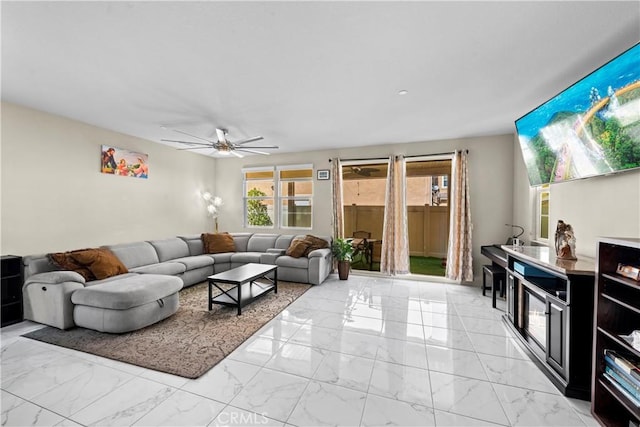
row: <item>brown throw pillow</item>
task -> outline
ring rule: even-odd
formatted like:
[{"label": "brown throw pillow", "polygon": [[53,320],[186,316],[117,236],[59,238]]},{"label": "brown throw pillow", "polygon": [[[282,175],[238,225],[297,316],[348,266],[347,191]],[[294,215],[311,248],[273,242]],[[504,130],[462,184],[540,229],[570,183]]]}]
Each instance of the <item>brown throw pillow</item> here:
[{"label": "brown throw pillow", "polygon": [[48,254],[48,258],[54,265],[63,270],[73,271],[78,273],[83,276],[86,281],[91,281],[97,279],[93,274],[88,268],[77,262],[71,257],[71,253],[87,250],[85,249],[72,251],[56,253],[52,253]]},{"label": "brown throw pillow", "polygon": [[285,254],[294,258],[299,258],[304,256],[305,252],[308,248],[310,243],[305,240],[301,239],[294,239],[287,250]]},{"label": "brown throw pillow", "polygon": [[96,249],[89,249],[71,253],[71,257],[77,262],[88,268],[98,280],[129,272],[127,269],[122,263],[112,252],[105,248],[98,248]]},{"label": "brown throw pillow", "polygon": [[218,233],[214,234],[208,233],[204,233],[200,236],[203,242],[203,253],[212,254],[230,252],[235,252],[236,250],[235,243],[232,236],[227,233]]},{"label": "brown throw pillow", "polygon": [[304,240],[310,244],[303,255],[308,256],[311,251],[318,249],[328,248],[329,246],[327,241],[321,238],[316,237],[312,235],[306,235],[304,239]]}]

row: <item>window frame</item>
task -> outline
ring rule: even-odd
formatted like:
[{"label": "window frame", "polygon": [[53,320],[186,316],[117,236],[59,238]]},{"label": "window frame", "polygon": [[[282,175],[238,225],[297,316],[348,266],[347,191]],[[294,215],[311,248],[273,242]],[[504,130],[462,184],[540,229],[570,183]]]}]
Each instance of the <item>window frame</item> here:
[{"label": "window frame", "polygon": [[[313,201],[315,188],[314,179],[315,170],[312,164],[298,164],[294,165],[271,166],[242,168],[243,182],[243,228],[275,229],[308,230],[313,229],[313,215],[314,203]],[[311,207],[310,216],[310,227],[305,227],[290,226],[284,224],[282,203],[289,200],[298,201],[308,201]],[[251,200],[271,200],[273,209],[272,225],[268,226],[253,225],[249,224],[248,217],[248,202]],[[311,186],[311,194],[303,196],[285,196],[281,194],[281,182],[310,182]],[[272,183],[273,187],[273,196],[248,196],[248,183],[256,181],[267,181]],[[305,170],[307,169],[311,172],[309,178],[301,178],[281,179],[280,175],[282,171],[293,170]],[[252,172],[273,172],[272,179],[247,179],[247,174]]]},{"label": "window frame", "polygon": [[[243,228],[249,228],[274,229],[277,223],[276,200],[276,178],[275,167],[269,167],[242,168],[243,180]],[[257,201],[268,200],[272,200],[273,212],[272,225],[267,225],[265,226],[249,224],[248,215],[248,202],[253,200]],[[257,181],[272,182],[274,187],[273,196],[248,196],[248,183]],[[252,172],[272,172],[274,176],[270,179],[247,179],[247,174]]]},{"label": "window frame", "polygon": [[[535,240],[539,242],[547,244],[550,239],[550,235],[551,231],[550,226],[550,208],[551,204],[550,185],[547,184],[536,187],[536,200],[535,223]],[[547,217],[547,237],[542,237],[542,218]],[[543,195],[546,194],[546,200],[548,205],[546,214],[542,214],[542,209]]]},{"label": "window frame", "polygon": [[[277,189],[276,202],[278,206],[278,228],[285,229],[309,230],[313,229],[313,216],[314,176],[315,171],[312,164],[304,164],[300,165],[292,165],[276,166],[276,175]],[[311,207],[310,216],[310,227],[284,226],[282,205],[286,201],[309,201],[309,206]],[[281,182],[310,182],[311,186],[311,193],[307,196],[285,196],[281,194]],[[289,170],[308,170],[311,172],[309,178],[295,178],[281,179],[280,172]]]}]

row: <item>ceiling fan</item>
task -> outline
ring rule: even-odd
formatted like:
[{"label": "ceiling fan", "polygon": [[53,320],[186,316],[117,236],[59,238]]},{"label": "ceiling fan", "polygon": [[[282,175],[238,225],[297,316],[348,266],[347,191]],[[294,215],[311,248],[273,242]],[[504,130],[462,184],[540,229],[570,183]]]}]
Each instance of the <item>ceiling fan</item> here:
[{"label": "ceiling fan", "polygon": [[263,136],[257,136],[236,142],[232,142],[227,139],[227,129],[216,128],[217,140],[212,140],[194,135],[178,130],[174,131],[205,142],[196,142],[179,140],[165,139],[161,139],[161,141],[170,142],[174,142],[189,145],[192,147],[180,148],[178,150],[216,149],[219,154],[224,155],[232,154],[241,158],[243,157],[242,153],[250,153],[264,155],[269,155],[270,153],[256,149],[278,149],[279,147],[274,145],[268,146],[259,146],[257,147],[244,145],[253,142],[263,140]]},{"label": "ceiling fan", "polygon": [[372,172],[378,172],[381,170],[377,168],[365,167],[353,166],[349,166],[350,170],[347,170],[346,173],[349,173],[368,177],[369,175],[370,177]]}]

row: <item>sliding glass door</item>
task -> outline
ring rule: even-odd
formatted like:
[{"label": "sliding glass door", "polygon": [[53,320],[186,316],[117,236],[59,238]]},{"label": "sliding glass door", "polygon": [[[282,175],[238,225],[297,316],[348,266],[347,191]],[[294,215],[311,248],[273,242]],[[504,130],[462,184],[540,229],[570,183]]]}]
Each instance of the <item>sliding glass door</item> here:
[{"label": "sliding glass door", "polygon": [[451,171],[451,160],[426,160],[412,161],[408,159],[406,184],[410,265],[410,273],[437,276],[444,276],[447,251],[449,228],[449,182]]},{"label": "sliding glass door", "polygon": [[343,163],[342,171],[343,185],[343,206],[344,232],[345,238],[354,238],[354,244],[356,251],[351,268],[363,270],[380,271],[380,259],[384,217],[386,184],[388,168],[388,162],[377,163]]},{"label": "sliding glass door", "polygon": [[[444,276],[447,252],[450,216],[449,205],[450,194],[451,158],[420,159],[407,159],[405,188],[407,201],[408,235],[411,273],[435,276]],[[385,196],[387,184],[388,164],[385,160],[384,161],[342,162],[342,179],[344,234],[345,238],[353,238],[356,252],[352,265],[352,269],[380,271],[380,257],[382,250],[382,238],[385,209]]]}]

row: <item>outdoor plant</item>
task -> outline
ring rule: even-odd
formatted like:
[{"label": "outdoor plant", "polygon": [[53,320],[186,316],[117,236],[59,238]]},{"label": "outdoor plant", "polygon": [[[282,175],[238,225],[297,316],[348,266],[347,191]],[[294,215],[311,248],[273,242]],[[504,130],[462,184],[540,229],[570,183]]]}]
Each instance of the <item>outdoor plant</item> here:
[{"label": "outdoor plant", "polygon": [[[269,215],[267,206],[259,200],[250,200],[246,203],[248,204],[247,215],[247,220],[250,226],[272,226],[273,223]],[[265,197],[267,194],[257,188],[253,188],[246,194],[250,197]]]},{"label": "outdoor plant", "polygon": [[332,248],[332,253],[338,261],[351,261],[353,253],[353,248],[350,242],[345,239],[341,238],[337,238],[333,241]]}]

